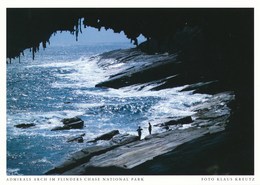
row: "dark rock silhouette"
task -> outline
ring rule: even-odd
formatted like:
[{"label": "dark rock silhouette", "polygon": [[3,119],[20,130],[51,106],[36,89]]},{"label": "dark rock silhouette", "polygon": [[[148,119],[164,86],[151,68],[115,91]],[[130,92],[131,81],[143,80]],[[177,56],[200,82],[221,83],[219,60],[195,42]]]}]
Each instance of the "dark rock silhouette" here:
[{"label": "dark rock silhouette", "polygon": [[60,121],[64,124],[65,125],[66,125],[80,121],[83,121],[78,117],[74,117],[72,118],[66,118]]},{"label": "dark rock silhouette", "polygon": [[22,129],[29,128],[35,126],[35,124],[33,123],[25,124],[27,123],[21,123],[23,124],[18,124],[14,126],[17,128],[24,128]]},{"label": "dark rock silhouette", "polygon": [[186,116],[188,117],[181,118],[174,120],[169,121],[162,124],[162,126],[167,126],[179,124],[188,124],[192,122],[192,120],[191,116]]},{"label": "dark rock silhouette", "polygon": [[83,137],[79,137],[77,140],[78,143],[83,143],[84,141]]}]

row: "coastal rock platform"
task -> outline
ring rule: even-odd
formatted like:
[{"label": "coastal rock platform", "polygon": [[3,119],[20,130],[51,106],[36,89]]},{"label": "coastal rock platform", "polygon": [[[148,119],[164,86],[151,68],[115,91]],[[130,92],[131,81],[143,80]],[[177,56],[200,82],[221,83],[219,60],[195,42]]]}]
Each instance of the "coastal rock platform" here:
[{"label": "coastal rock platform", "polygon": [[[181,119],[171,120],[178,125],[178,120],[180,121],[178,129],[170,126],[169,130],[152,134],[145,137],[141,140],[136,136],[118,133],[109,140],[109,144],[89,146],[73,154],[61,164],[57,166],[45,173],[49,175],[77,175],[92,174],[94,169],[98,169],[101,171],[108,168],[115,168],[117,173],[124,171],[125,174],[130,171],[143,165],[148,162],[153,160],[158,157],[174,151],[178,147],[184,144],[203,137],[209,137],[213,136],[217,133],[221,133],[225,130],[231,114],[230,110],[227,105],[230,102],[235,99],[232,92],[224,92],[212,96],[208,101],[194,107],[195,114],[194,114],[192,119],[189,117]],[[187,118],[190,127],[186,128],[187,123],[181,122]],[[221,109],[221,114],[217,112]],[[108,169],[107,173],[110,173]]]}]

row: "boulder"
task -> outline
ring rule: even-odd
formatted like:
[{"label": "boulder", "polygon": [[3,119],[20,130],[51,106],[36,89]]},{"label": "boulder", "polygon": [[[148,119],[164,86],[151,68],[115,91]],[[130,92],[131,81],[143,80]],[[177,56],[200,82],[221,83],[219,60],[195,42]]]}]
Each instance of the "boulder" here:
[{"label": "boulder", "polygon": [[139,137],[137,136],[132,135],[128,134],[118,134],[116,135],[111,139],[110,144],[115,145],[122,145],[136,141],[140,140],[139,139]]},{"label": "boulder", "polygon": [[83,137],[81,137],[77,139],[78,144],[79,143],[83,143],[84,141]]},{"label": "boulder", "polygon": [[52,129],[50,130],[52,131],[63,130],[78,129],[82,129],[84,125],[84,121],[79,121],[77,122],[76,122],[64,125],[65,126],[59,126]]},{"label": "boulder", "polygon": [[120,133],[119,132],[118,130],[114,130],[112,131],[111,131],[102,135],[97,137],[93,140],[89,141],[90,142],[95,142],[101,140],[109,140],[114,136]]},{"label": "boulder", "polygon": [[79,117],[74,117],[72,118],[66,118],[60,121],[65,125],[67,125],[75,122],[82,121]]},{"label": "boulder", "polygon": [[59,126],[52,129],[50,130],[53,131],[62,130],[77,129],[82,129],[84,126],[84,121],[77,117],[73,117],[75,118],[69,118],[63,119],[61,122],[65,125],[63,126]]},{"label": "boulder", "polygon": [[82,129],[84,125],[84,121],[79,121],[75,122],[64,125],[65,128],[72,129]]},{"label": "boulder", "polygon": [[83,142],[83,136],[85,136],[85,133],[82,134],[78,136],[73,137],[68,139],[67,142],[72,142],[76,141],[80,143]]},{"label": "boulder", "polygon": [[63,126],[58,126],[51,129],[51,131],[65,130],[67,129]]},{"label": "boulder", "polygon": [[174,120],[169,121],[163,124],[163,126],[175,125],[180,124],[188,124],[192,122],[192,120],[191,116],[186,116],[188,117],[181,118]]},{"label": "boulder", "polygon": [[35,126],[35,124],[33,123],[25,124],[27,123],[21,123],[23,124],[18,124],[14,126],[17,128],[24,128],[22,129],[29,128]]}]

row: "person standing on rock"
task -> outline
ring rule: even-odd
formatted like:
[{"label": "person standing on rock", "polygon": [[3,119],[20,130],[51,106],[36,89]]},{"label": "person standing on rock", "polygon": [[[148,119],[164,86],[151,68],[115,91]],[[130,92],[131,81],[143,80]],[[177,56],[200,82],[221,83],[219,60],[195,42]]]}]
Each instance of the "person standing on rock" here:
[{"label": "person standing on rock", "polygon": [[149,123],[148,130],[150,135],[151,135],[152,127],[149,121],[148,125]]},{"label": "person standing on rock", "polygon": [[137,130],[139,138],[139,140],[141,140],[141,136],[142,132],[143,129],[139,126]]}]

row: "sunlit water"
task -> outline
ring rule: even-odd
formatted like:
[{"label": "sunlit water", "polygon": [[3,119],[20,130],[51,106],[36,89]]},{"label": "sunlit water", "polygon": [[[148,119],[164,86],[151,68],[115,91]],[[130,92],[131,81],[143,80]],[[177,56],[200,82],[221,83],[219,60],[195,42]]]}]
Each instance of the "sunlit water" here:
[{"label": "sunlit water", "polygon": [[[112,63],[105,69],[97,65],[100,58],[98,54],[119,48],[128,48],[129,44],[113,44],[97,45],[54,47],[47,49],[36,54],[36,59],[32,61],[30,52],[26,52],[24,57],[21,58],[21,64],[17,62],[7,66],[7,174],[12,175],[27,175],[42,174],[64,160],[71,153],[91,144],[81,143],[67,143],[68,138],[84,133],[86,134],[84,138],[85,141],[90,140],[101,134],[117,129],[122,133],[137,134],[136,130],[139,125],[143,128],[143,138],[148,134],[147,126],[149,121],[153,124],[162,122],[165,117],[178,117],[195,114],[191,111],[192,106],[207,100],[208,96],[189,92],[178,92],[182,87],[153,91],[149,90],[155,85],[153,83],[147,84],[145,88],[140,89],[138,85],[118,89],[100,88],[95,87],[96,84],[105,80],[112,74],[119,70],[123,69],[125,64],[114,63],[113,59],[107,60]],[[85,121],[85,126],[83,130],[50,131],[56,126],[62,126],[61,119],[68,118],[78,116]],[[14,125],[22,123],[35,123],[35,127],[24,129],[15,128]],[[159,128],[154,127],[152,132],[160,132]]]}]

